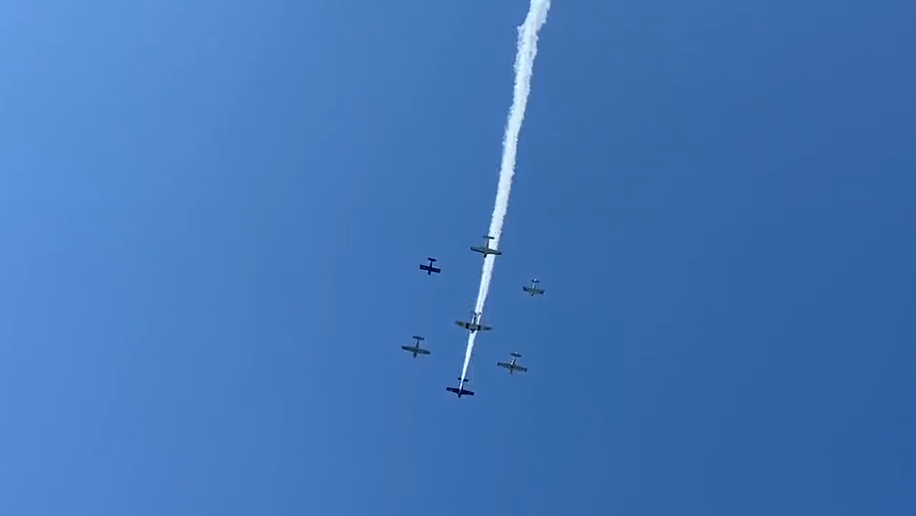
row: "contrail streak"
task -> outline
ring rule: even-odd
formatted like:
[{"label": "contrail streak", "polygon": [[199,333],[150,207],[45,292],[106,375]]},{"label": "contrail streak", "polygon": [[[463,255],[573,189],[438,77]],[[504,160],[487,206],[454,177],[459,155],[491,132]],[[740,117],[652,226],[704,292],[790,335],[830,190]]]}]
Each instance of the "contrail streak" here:
[{"label": "contrail streak", "polygon": [[[502,156],[497,193],[488,234],[492,237],[492,249],[498,249],[503,225],[506,215],[515,167],[519,135],[524,118],[529,94],[534,61],[537,53],[538,30],[545,24],[551,0],[531,0],[529,10],[524,22],[518,29],[518,36],[513,101],[510,108],[504,136]],[[475,312],[482,314],[487,297],[496,258],[494,255],[485,255]],[[466,379],[477,332],[470,332],[461,378]]]}]

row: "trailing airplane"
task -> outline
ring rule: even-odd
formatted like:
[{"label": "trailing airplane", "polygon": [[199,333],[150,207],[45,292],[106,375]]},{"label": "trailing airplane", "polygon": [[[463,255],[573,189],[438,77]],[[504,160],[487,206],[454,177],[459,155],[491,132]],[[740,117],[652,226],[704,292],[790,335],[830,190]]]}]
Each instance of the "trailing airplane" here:
[{"label": "trailing airplane", "polygon": [[537,286],[540,281],[537,279],[531,279],[532,283],[531,286],[523,286],[523,291],[529,294],[533,297],[537,295],[543,295],[545,291]]},{"label": "trailing airplane", "polygon": [[456,394],[459,399],[463,395],[474,396],[474,392],[463,388],[463,384],[469,380],[466,378],[463,379],[459,377],[458,379],[459,381],[457,388],[453,387],[447,387],[446,390]]},{"label": "trailing airplane", "polygon": [[434,273],[441,273],[441,269],[433,266],[433,263],[438,261],[434,258],[429,257],[429,265],[421,264],[419,266],[420,270],[427,271],[428,276]]},{"label": "trailing airplane", "polygon": [[419,355],[429,355],[430,351],[422,348],[420,345],[420,342],[426,340],[421,336],[413,336],[412,338],[416,340],[416,344],[412,346],[404,345],[401,346],[401,349],[412,353],[414,359]]},{"label": "trailing airplane", "polygon": [[473,333],[473,332],[478,331],[489,331],[493,327],[480,324],[480,318],[481,314],[476,312],[472,312],[472,317],[470,322],[462,321],[455,321],[456,325],[457,325],[466,329]]},{"label": "trailing airplane", "polygon": [[496,256],[502,255],[502,252],[498,250],[489,247],[489,241],[495,238],[491,236],[484,236],[485,242],[483,246],[471,246],[470,249],[476,252],[481,253],[486,257],[489,254]]},{"label": "trailing airplane", "polygon": [[518,352],[511,352],[512,359],[510,363],[502,362],[498,362],[497,365],[504,368],[508,370],[511,376],[514,372],[520,372],[522,373],[527,372],[527,368],[517,364],[518,359],[522,357]]}]

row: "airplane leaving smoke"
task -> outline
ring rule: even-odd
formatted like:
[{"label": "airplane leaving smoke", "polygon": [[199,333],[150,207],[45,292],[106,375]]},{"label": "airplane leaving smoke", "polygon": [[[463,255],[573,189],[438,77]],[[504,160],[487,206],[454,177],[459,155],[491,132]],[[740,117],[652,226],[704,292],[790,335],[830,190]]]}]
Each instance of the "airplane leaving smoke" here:
[{"label": "airplane leaving smoke", "polygon": [[[509,113],[505,131],[497,194],[488,235],[494,237],[491,241],[493,249],[498,249],[502,228],[506,215],[515,167],[519,135],[524,118],[529,94],[534,61],[537,53],[538,31],[546,21],[551,0],[531,0],[529,10],[524,22],[518,29],[519,33],[518,37],[513,98]],[[496,256],[485,254],[480,285],[475,308],[475,312],[482,315],[492,277]],[[460,383],[465,381],[475,342],[476,332],[470,332]]]}]

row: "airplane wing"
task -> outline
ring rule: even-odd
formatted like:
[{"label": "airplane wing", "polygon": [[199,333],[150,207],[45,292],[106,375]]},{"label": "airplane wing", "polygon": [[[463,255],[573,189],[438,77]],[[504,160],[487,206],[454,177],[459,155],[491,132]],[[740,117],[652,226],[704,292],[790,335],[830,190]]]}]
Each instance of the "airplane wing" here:
[{"label": "airplane wing", "polygon": [[483,325],[479,325],[479,331],[488,331],[492,330],[492,327],[490,326]]},{"label": "airplane wing", "polygon": [[472,245],[471,250],[486,255],[493,255],[498,256],[502,254],[501,250],[496,250],[485,247],[473,246]]},{"label": "airplane wing", "polygon": [[511,370],[512,368],[511,364],[503,362],[499,362],[496,364],[500,367],[502,367],[508,370]]},{"label": "airplane wing", "polygon": [[452,392],[456,394],[474,396],[474,392],[463,388],[459,391],[459,389],[454,387],[447,387],[446,390],[450,392]]},{"label": "airplane wing", "polygon": [[527,372],[527,367],[515,365],[515,370],[519,372]]},{"label": "airplane wing", "polygon": [[401,349],[412,353],[416,353],[422,355],[429,355],[430,351],[427,350],[422,348],[403,345]]}]

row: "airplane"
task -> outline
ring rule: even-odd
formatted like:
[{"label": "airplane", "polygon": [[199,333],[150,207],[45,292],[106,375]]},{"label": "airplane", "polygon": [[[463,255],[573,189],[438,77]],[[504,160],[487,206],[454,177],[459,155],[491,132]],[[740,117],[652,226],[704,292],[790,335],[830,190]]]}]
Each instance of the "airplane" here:
[{"label": "airplane", "polygon": [[419,355],[429,355],[431,351],[421,348],[420,344],[421,341],[426,340],[421,336],[413,336],[412,338],[416,340],[416,344],[412,346],[405,345],[401,346],[401,349],[412,353],[414,359]]},{"label": "airplane", "polygon": [[493,327],[480,324],[479,320],[480,320],[481,313],[472,312],[472,317],[470,322],[462,321],[455,321],[456,325],[457,325],[466,329],[473,333],[473,332],[478,331],[489,331]]},{"label": "airplane", "polygon": [[463,395],[473,396],[474,392],[463,388],[463,384],[469,380],[466,378],[463,379],[459,377],[458,379],[459,381],[457,388],[453,387],[447,387],[446,389],[447,391],[455,393],[459,399]]},{"label": "airplane", "polygon": [[419,266],[420,270],[427,271],[428,276],[434,273],[441,273],[441,269],[433,266],[433,263],[438,261],[434,258],[429,257],[429,265],[421,264]]},{"label": "airplane", "polygon": [[485,242],[483,246],[471,246],[471,250],[481,253],[486,257],[486,255],[491,254],[495,256],[498,256],[502,254],[502,252],[498,250],[489,247],[489,241],[495,238],[491,236],[484,236]]},{"label": "airplane", "polygon": [[537,286],[540,280],[536,279],[531,279],[532,283],[531,286],[523,286],[523,291],[529,294],[533,297],[537,295],[543,295],[545,291]]},{"label": "airplane", "polygon": [[527,372],[527,368],[517,364],[518,359],[522,357],[518,352],[511,352],[512,359],[510,363],[502,362],[498,362],[497,365],[504,368],[508,370],[511,376],[514,372]]}]

